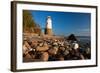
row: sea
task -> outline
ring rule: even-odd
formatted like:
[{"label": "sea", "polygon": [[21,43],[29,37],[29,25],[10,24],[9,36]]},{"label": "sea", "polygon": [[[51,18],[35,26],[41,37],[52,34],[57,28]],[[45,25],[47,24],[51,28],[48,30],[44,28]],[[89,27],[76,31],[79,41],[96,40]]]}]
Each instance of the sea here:
[{"label": "sea", "polygon": [[87,47],[85,46],[91,47],[91,37],[89,36],[77,36],[76,39],[77,37],[78,41],[82,48],[83,47]]}]

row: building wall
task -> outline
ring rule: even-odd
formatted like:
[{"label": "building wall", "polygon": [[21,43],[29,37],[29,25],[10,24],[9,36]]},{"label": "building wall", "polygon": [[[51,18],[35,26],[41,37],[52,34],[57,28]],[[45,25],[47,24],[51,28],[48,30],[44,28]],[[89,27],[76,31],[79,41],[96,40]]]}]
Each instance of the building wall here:
[{"label": "building wall", "polygon": [[46,28],[45,31],[45,35],[53,35],[52,29]]}]

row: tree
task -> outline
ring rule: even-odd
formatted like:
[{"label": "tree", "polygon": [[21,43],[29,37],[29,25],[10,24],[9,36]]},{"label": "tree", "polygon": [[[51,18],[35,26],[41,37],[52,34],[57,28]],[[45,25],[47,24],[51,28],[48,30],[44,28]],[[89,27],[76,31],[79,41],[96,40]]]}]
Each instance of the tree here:
[{"label": "tree", "polygon": [[31,12],[27,10],[23,10],[23,24],[24,30],[23,28],[24,32],[34,32],[34,28],[36,25],[36,24],[33,18],[32,17],[31,13],[29,13]]}]

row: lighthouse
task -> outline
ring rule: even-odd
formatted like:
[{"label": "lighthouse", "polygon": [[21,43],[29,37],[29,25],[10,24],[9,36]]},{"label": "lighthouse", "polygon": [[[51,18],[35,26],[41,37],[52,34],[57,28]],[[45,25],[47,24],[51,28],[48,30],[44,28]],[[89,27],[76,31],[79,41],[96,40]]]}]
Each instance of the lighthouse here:
[{"label": "lighthouse", "polygon": [[52,21],[51,16],[47,16],[46,23],[45,34],[48,35],[53,35],[52,28]]}]

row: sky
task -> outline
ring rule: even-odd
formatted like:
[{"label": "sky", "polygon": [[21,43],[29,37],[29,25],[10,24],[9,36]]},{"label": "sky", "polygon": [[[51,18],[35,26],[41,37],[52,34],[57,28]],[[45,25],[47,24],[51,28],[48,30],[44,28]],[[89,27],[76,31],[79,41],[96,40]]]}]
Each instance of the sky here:
[{"label": "sky", "polygon": [[71,34],[75,34],[77,36],[90,36],[90,31],[91,27],[90,29],[91,25],[91,14],[89,13],[83,13],[69,12],[57,12],[53,11],[55,12],[49,11],[30,11],[32,15],[33,18],[37,24],[39,24],[42,29],[43,32],[44,30],[44,29],[46,26],[46,20],[47,16],[51,16],[52,22],[52,28],[54,35],[63,35],[67,36]]}]

